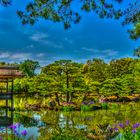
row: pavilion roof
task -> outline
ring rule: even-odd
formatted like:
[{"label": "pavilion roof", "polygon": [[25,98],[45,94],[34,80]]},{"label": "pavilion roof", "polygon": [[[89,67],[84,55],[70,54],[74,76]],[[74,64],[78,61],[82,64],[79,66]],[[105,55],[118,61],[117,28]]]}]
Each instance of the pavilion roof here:
[{"label": "pavilion roof", "polygon": [[5,79],[10,78],[14,79],[13,78],[23,77],[24,75],[19,69],[19,67],[15,66],[0,66],[0,79]]}]

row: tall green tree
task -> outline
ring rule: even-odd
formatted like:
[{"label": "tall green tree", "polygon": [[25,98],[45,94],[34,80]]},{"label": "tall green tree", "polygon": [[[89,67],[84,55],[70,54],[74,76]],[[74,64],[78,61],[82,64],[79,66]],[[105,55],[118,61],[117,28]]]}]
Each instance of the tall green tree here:
[{"label": "tall green tree", "polygon": [[110,61],[107,71],[109,72],[107,72],[109,77],[110,78],[115,78],[120,77],[126,74],[132,74],[133,68],[133,64],[134,60],[131,58],[123,58],[119,59]]},{"label": "tall green tree", "polygon": [[37,61],[30,60],[26,60],[19,65],[19,69],[27,76],[32,77],[35,75],[35,71],[39,66],[39,62]]},{"label": "tall green tree", "polygon": [[7,6],[11,4],[11,0],[0,0],[0,4],[4,6]]},{"label": "tall green tree", "polygon": [[[38,20],[44,18],[42,19],[49,20],[55,22],[59,22],[63,23],[63,24],[66,29],[72,27],[70,26],[74,23],[78,23],[80,21],[81,17],[81,11],[92,12],[96,13],[100,18],[111,18],[120,19],[120,17],[124,17],[122,19],[122,24],[125,25],[129,24],[134,25],[134,29],[128,30],[132,39],[136,39],[140,37],[140,33],[139,32],[140,28],[139,24],[140,18],[140,9],[139,11],[140,2],[137,0],[131,1],[133,0],[128,0],[127,2],[123,0],[110,0],[112,1],[104,0],[78,0],[80,1],[72,0],[34,0],[30,2],[26,6],[25,10],[18,10],[17,13],[19,17],[20,17],[23,24],[31,24],[31,25],[35,24]],[[11,1],[12,0],[0,0],[0,4],[5,6],[10,5]],[[123,1],[127,3],[125,8],[122,6],[121,8],[121,4]],[[77,9],[76,10],[74,6],[72,5],[77,5]],[[119,6],[116,6],[116,2],[120,4]]]},{"label": "tall green tree", "polygon": [[60,83],[59,86],[60,87],[62,88],[60,90],[65,93],[66,93],[66,101],[69,102],[72,98],[72,94],[73,90],[76,90],[77,86],[78,88],[82,79],[81,78],[81,68],[82,64],[79,64],[74,62],[70,60],[62,60],[58,61],[55,61],[54,63],[44,67],[42,70],[42,73],[45,73],[47,75],[51,75],[55,80],[56,78],[56,81]]},{"label": "tall green tree", "polygon": [[85,79],[87,76],[87,80],[92,81],[90,82],[94,81],[103,82],[106,78],[106,73],[107,65],[104,61],[104,60],[97,58],[92,59],[94,60],[88,60],[86,64],[84,65]]},{"label": "tall green tree", "polygon": [[122,92],[122,82],[121,78],[115,78],[113,79],[108,79],[103,82],[100,89],[100,93],[103,95],[108,95],[106,96],[113,95],[120,95]]},{"label": "tall green tree", "polygon": [[[22,21],[23,24],[34,24],[39,18],[43,18],[46,20],[50,20],[54,22],[61,22],[65,25],[64,26],[66,29],[70,27],[72,23],[77,23],[80,21],[81,17],[80,13],[78,9],[80,9],[84,11],[89,12],[93,11],[97,14],[98,14],[100,18],[114,18],[118,19],[122,14],[122,12],[113,6],[114,2],[107,2],[107,0],[83,0],[79,1],[69,0],[58,0],[60,1],[54,0],[34,0],[33,2],[28,4],[25,11],[19,11],[17,12]],[[77,4],[77,10],[74,10],[74,4]]]},{"label": "tall green tree", "polygon": [[140,55],[140,47],[139,47],[135,49],[134,50],[134,56],[137,56],[139,59]]}]

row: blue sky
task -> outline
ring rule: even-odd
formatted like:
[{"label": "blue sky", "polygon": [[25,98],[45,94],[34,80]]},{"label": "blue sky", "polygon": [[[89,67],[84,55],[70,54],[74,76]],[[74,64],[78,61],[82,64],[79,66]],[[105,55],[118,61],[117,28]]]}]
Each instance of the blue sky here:
[{"label": "blue sky", "polygon": [[95,14],[91,13],[82,13],[82,19],[80,23],[72,26],[72,28],[68,30],[64,30],[62,23],[54,23],[42,20],[41,20],[34,26],[29,25],[25,26],[21,25],[20,20],[16,14],[17,9],[24,9],[26,4],[27,0],[23,1],[19,1],[13,1],[12,5],[6,8],[4,7],[0,7],[0,61],[15,62],[20,62],[26,59],[31,59],[39,61],[41,65],[44,65],[60,59],[71,59],[78,62],[86,62],[86,60],[96,58],[96,57],[106,59],[104,60],[108,62],[112,59],[126,57],[133,57],[133,49],[139,46],[140,41],[132,41],[129,37],[127,32],[127,28],[122,27],[120,21],[108,20],[99,19]]}]

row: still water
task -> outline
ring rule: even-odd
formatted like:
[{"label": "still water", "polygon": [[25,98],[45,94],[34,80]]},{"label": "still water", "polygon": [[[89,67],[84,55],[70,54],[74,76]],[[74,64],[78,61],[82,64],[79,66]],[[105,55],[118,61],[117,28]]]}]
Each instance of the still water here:
[{"label": "still water", "polygon": [[[7,115],[11,120],[8,125],[8,118],[7,116],[6,118],[6,114],[5,110],[1,110],[0,114],[1,116],[5,116],[4,118],[0,118],[0,140],[20,139],[31,140],[47,140],[51,139],[52,136],[57,134],[60,135],[64,133],[66,133],[76,135],[80,135],[80,133],[91,130],[92,129],[100,124],[106,124],[104,123],[113,124],[126,121],[126,120],[130,120],[132,122],[140,122],[140,103],[124,103],[126,104],[117,105],[121,107],[114,109],[104,110],[100,110],[88,112],[74,111],[69,112],[53,111],[42,110],[40,111],[26,111],[28,110],[16,111],[12,112],[8,111]],[[15,128],[13,129],[10,128],[14,126]],[[10,138],[12,137],[11,136],[15,135],[15,137]],[[7,123],[5,126],[4,122],[6,122]],[[23,134],[26,133],[26,135]]]}]

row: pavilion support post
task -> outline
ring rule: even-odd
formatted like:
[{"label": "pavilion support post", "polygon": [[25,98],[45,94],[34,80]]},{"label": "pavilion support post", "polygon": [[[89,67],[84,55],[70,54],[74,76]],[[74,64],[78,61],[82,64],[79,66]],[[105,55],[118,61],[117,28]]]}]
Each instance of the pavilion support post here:
[{"label": "pavilion support post", "polygon": [[[6,92],[8,95],[8,85],[9,87],[8,82],[9,82],[7,78],[6,87]],[[6,99],[6,107],[8,107],[8,99]]]},{"label": "pavilion support post", "polygon": [[8,109],[6,107],[6,117],[8,117]]},{"label": "pavilion support post", "polygon": [[14,101],[13,92],[14,84],[14,80],[12,78],[12,82],[11,95],[11,110],[14,110]]}]

